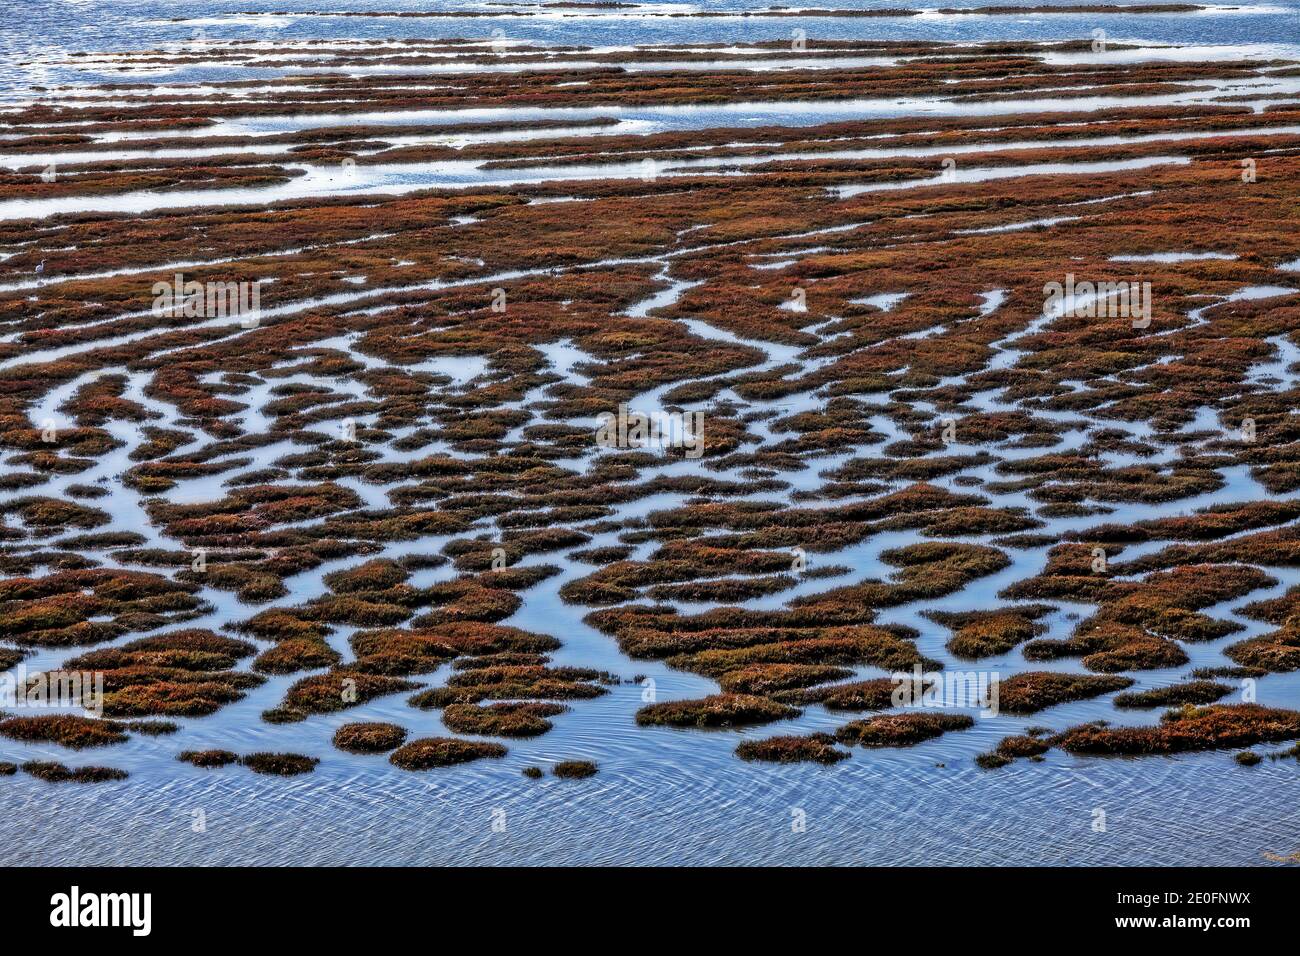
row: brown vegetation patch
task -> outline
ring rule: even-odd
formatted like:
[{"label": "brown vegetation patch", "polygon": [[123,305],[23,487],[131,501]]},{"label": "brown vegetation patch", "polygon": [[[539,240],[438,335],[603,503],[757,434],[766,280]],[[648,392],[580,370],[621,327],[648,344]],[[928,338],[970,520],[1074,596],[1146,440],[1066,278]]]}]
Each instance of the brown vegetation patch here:
[{"label": "brown vegetation patch", "polygon": [[558,762],[552,766],[552,775],[564,779],[584,779],[595,775],[598,770],[597,763],[590,761],[572,760]]},{"label": "brown vegetation patch", "polygon": [[[804,691],[802,699],[804,703],[820,703],[829,710],[840,711],[880,710],[895,706],[909,690],[907,683],[901,683],[890,676],[861,681],[815,688]],[[919,689],[913,684],[911,690],[915,693]]]},{"label": "brown vegetation patch", "polygon": [[257,773],[266,775],[293,776],[312,772],[320,761],[316,758],[292,753],[259,752],[246,755],[240,758],[240,764]]},{"label": "brown vegetation patch", "polygon": [[1071,728],[1051,740],[1053,744],[1071,752],[1086,754],[1163,754],[1248,746],[1262,742],[1273,742],[1300,738],[1300,713],[1252,704],[1203,706],[1167,711],[1158,727],[1109,727],[1090,724]]},{"label": "brown vegetation patch", "polygon": [[443,711],[442,718],[444,725],[455,733],[519,738],[536,736],[548,732],[553,726],[547,718],[564,712],[567,708],[561,705],[542,703],[498,703],[485,706],[470,704],[449,704]]},{"label": "brown vegetation patch", "polygon": [[1054,610],[1050,605],[1021,605],[1002,610],[959,612],[925,612],[925,616],[953,630],[954,634],[945,645],[950,652],[961,658],[972,659],[1001,655],[1042,632],[1044,627],[1035,620]]},{"label": "brown vegetation patch", "polygon": [[91,651],[64,662],[64,667],[103,671],[105,692],[104,713],[111,717],[174,716],[203,716],[243,697],[246,690],[261,684],[264,679],[253,674],[231,670],[239,661],[255,652],[253,644],[204,630],[187,629],[141,638],[113,648]]},{"label": "brown vegetation patch", "polygon": [[1140,692],[1130,692],[1117,695],[1114,700],[1115,707],[1124,708],[1151,708],[1163,706],[1189,705],[1204,705],[1213,703],[1233,691],[1232,686],[1207,680],[1195,680]]},{"label": "brown vegetation patch", "polygon": [[338,667],[324,674],[310,676],[293,683],[286,693],[283,707],[309,714],[330,713],[357,706],[377,697],[413,689],[418,685],[402,679],[366,673],[349,667]]},{"label": "brown vegetation patch", "polygon": [[123,725],[113,721],[95,719],[71,715],[41,715],[28,717],[10,717],[0,721],[0,735],[16,740],[55,743],[75,749],[103,746],[125,742],[128,738]]},{"label": "brown vegetation patch", "polygon": [[966,730],[974,725],[974,719],[966,715],[941,713],[906,712],[876,716],[844,725],[836,731],[835,738],[844,744],[856,744],[866,747],[894,747],[911,746],[941,736],[944,732]]},{"label": "brown vegetation patch", "polygon": [[1263,635],[1232,644],[1222,650],[1224,655],[1241,666],[1272,673],[1292,671],[1300,667],[1300,629],[1289,626]]},{"label": "brown vegetation patch", "polygon": [[727,671],[720,677],[719,682],[724,692],[764,696],[773,696],[783,691],[797,690],[850,676],[853,672],[846,668],[823,665],[795,664],[758,664]]},{"label": "brown vegetation patch", "polygon": [[446,686],[422,691],[410,698],[411,705],[422,709],[446,707],[455,704],[476,704],[484,700],[554,700],[589,699],[607,694],[607,689],[600,683],[616,683],[611,675],[590,668],[562,667],[555,668],[538,665],[494,665],[463,670],[451,675]]},{"label": "brown vegetation patch", "polygon": [[979,754],[975,759],[977,765],[985,769],[994,769],[1008,764],[1019,758],[1038,759],[1051,748],[1049,743],[1037,737],[1027,735],[1014,735],[1003,738],[992,752]]},{"label": "brown vegetation patch", "polygon": [[217,749],[194,751],[189,750],[181,752],[178,756],[179,760],[190,763],[197,767],[209,768],[222,767],[239,762],[240,758],[238,754],[230,751]]},{"label": "brown vegetation patch", "polygon": [[333,745],[339,749],[354,753],[369,754],[386,752],[400,746],[407,736],[406,730],[396,724],[377,722],[360,722],[342,725],[333,735]]},{"label": "brown vegetation patch", "polygon": [[736,749],[736,753],[742,760],[784,763],[810,762],[833,764],[850,756],[849,752],[835,748],[835,738],[828,734],[816,733],[805,736],[778,736],[755,741],[743,741]]},{"label": "brown vegetation patch", "polygon": [[21,645],[60,647],[91,645],[109,640],[132,630],[151,630],[193,614],[201,602],[193,596],[197,588],[153,573],[122,570],[87,569],[62,571],[39,578],[12,578],[0,581],[0,635]]},{"label": "brown vegetation patch", "polygon": [[1129,687],[1135,682],[1131,678],[1097,675],[1084,675],[1037,671],[1018,673],[1000,681],[998,696],[998,707],[1010,713],[1029,714],[1066,702],[1091,698]]},{"label": "brown vegetation patch", "polygon": [[1151,634],[1137,627],[1112,623],[1090,627],[1085,631],[1081,629],[1067,640],[1035,640],[1024,646],[1023,652],[1026,659],[1032,661],[1045,661],[1065,657],[1081,657],[1083,665],[1091,670],[1107,673],[1137,669],[1155,669],[1178,666],[1187,662],[1189,657],[1176,643]]},{"label": "brown vegetation patch", "polygon": [[21,765],[21,769],[28,774],[49,783],[75,782],[80,783],[96,783],[122,780],[128,777],[127,772],[114,768],[95,766],[88,766],[76,768],[70,768],[61,763],[49,761],[27,761]]},{"label": "brown vegetation patch", "polygon": [[643,726],[657,726],[717,728],[767,723],[798,716],[800,710],[765,698],[744,694],[723,693],[699,699],[663,702],[649,705],[637,711],[636,722]]}]

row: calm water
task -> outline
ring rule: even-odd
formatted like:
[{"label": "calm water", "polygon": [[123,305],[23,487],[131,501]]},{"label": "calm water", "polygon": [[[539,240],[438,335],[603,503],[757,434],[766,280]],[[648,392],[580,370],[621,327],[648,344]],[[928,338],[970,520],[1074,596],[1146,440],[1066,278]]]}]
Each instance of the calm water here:
[{"label": "calm water", "polygon": [[[987,774],[971,762],[1007,734],[1034,724],[1056,727],[1116,715],[1102,700],[1067,705],[1033,717],[980,720],[972,730],[901,751],[864,752],[832,768],[744,764],[731,751],[744,736],[834,728],[845,721],[813,707],[795,721],[743,733],[637,729],[631,721],[643,689],[630,681],[556,719],[554,731],[532,741],[512,742],[506,759],[417,775],[396,769],[383,758],[344,755],[328,744],[337,725],[354,720],[393,720],[419,736],[443,734],[438,715],[408,709],[401,694],[346,713],[275,728],[257,715],[279,701],[292,678],[277,678],[210,718],[184,722],[182,733],[81,754],[5,742],[0,758],[111,764],[131,771],[128,781],[95,787],[49,786],[27,777],[0,778],[0,834],[17,864],[226,863],[392,864],[489,863],[1253,864],[1300,850],[1300,785],[1294,761],[1269,762],[1245,771],[1225,753],[1142,760],[1074,758],[1054,751],[1043,764],[1021,763]],[[13,97],[35,82],[97,82],[104,78],[44,63],[75,51],[126,50],[190,40],[200,28],[209,39],[484,37],[499,28],[510,38],[561,44],[724,43],[787,38],[798,27],[812,38],[1084,39],[1100,26],[1112,38],[1240,48],[1257,56],[1300,41],[1300,0],[1283,0],[1241,12],[1187,16],[1090,16],[768,20],[640,20],[627,17],[456,19],[227,18],[259,5],[253,0],[176,2],[13,2],[0,24],[0,90]],[[510,624],[554,634],[565,643],[554,660],[655,678],[660,699],[708,694],[715,684],[653,663],[631,661],[554,596],[560,582],[583,571],[569,565],[564,577],[537,588]],[[179,749],[293,750],[322,757],[315,774],[288,780],[262,778],[236,768],[206,772],[175,761]],[[1041,552],[1020,552],[1016,566],[941,603],[964,608],[993,606],[997,589],[1038,569]],[[601,773],[587,781],[524,780],[522,767],[573,758],[597,760]],[[267,0],[266,10],[421,9],[409,0]],[[1216,650],[1239,636],[1189,648],[1191,665],[1139,675],[1139,688],[1169,684],[1197,665],[1222,662]],[[904,607],[883,616],[921,628],[921,652],[944,660],[946,632],[915,616],[919,607]],[[1300,675],[1275,675],[1260,683],[1261,703],[1300,707]],[[824,556],[825,563],[853,562],[858,576],[876,572],[875,554],[893,542],[881,535],[850,555]],[[1214,500],[1248,500],[1266,496],[1240,474]],[[722,10],[766,6],[753,0],[707,0],[697,6]],[[231,71],[189,70],[162,79],[228,78]],[[1065,611],[1050,618],[1051,636],[1064,636],[1073,624]],[[1106,520],[1137,520],[1156,512],[1127,507]],[[1023,669],[1015,653],[986,666]],[[1300,577],[1275,570],[1280,592]],[[1126,722],[1154,721],[1156,713],[1125,714]],[[21,64],[43,57],[41,78]],[[867,5],[920,6],[899,0],[877,0]],[[1093,830],[1098,810],[1105,813],[1105,833]],[[58,661],[58,654],[30,659],[29,666]],[[437,9],[483,7],[458,1]],[[1206,611],[1227,617],[1233,606]]]}]

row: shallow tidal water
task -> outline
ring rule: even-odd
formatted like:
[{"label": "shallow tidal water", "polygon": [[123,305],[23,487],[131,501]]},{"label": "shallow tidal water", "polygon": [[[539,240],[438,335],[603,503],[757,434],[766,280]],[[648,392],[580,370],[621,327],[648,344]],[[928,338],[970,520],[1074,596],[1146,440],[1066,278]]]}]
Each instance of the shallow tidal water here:
[{"label": "shallow tidal water", "polygon": [[[536,563],[562,563],[564,574],[525,594],[526,604],[507,624],[554,635],[564,643],[552,662],[605,669],[625,679],[603,698],[575,703],[543,737],[509,742],[508,756],[420,774],[396,769],[382,756],[349,756],[328,743],[339,724],[391,719],[418,737],[445,733],[437,713],[412,710],[400,694],[294,725],[268,726],[257,715],[278,703],[295,677],[276,677],[211,717],[183,721],[178,735],[133,738],[101,755],[5,741],[0,757],[111,764],[131,772],[121,783],[51,786],[24,775],[0,779],[0,832],[10,864],[396,865],[400,864],[1269,865],[1300,850],[1300,776],[1292,759],[1242,768],[1224,751],[1165,758],[1078,758],[1053,749],[1042,763],[1019,761],[990,774],[972,762],[1006,735],[1043,723],[1057,728],[1115,715],[1105,699],[1065,704],[1031,717],[999,716],[911,748],[865,750],[834,766],[747,764],[732,753],[740,739],[835,729],[845,718],[811,706],[798,719],[739,732],[636,727],[632,714],[643,705],[641,677],[653,678],[659,701],[713,693],[713,681],[621,655],[613,640],[581,622],[588,609],[558,600],[559,585],[591,570],[548,554]],[[395,39],[413,37],[485,37],[498,27],[511,39],[558,44],[734,43],[786,38],[799,27],[811,37],[938,40],[1085,39],[1099,26],[1116,42],[1129,38],[1265,56],[1300,41],[1300,0],[1280,0],[1194,16],[1063,16],[866,19],[655,19],[623,15],[428,19],[245,16],[255,0],[64,0],[35,0],[0,25],[0,96],[22,98],[34,82],[81,83],[139,79],[30,63],[77,53],[137,49],[191,40],[197,29],[212,40]],[[921,652],[952,664],[943,647],[948,632],[916,615],[925,607],[995,607],[999,587],[1038,572],[1043,551],[1014,551],[1014,565],[941,601],[890,609],[880,620],[917,626]],[[178,750],[207,748],[297,751],[322,758],[314,773],[290,779],[262,777],[237,768],[209,771],[177,762]],[[1105,521],[1133,521],[1223,501],[1267,498],[1248,476],[1237,474],[1216,494],[1151,508],[1122,506]],[[1223,663],[1219,648],[1267,628],[1243,619],[1249,632],[1186,648],[1193,660],[1180,668],[1138,672],[1134,691],[1173,683],[1195,666]],[[264,7],[281,11],[422,9],[414,0],[273,0]],[[861,548],[816,559],[830,565],[852,560],[855,579],[882,572],[878,551],[914,539],[877,534]],[[601,771],[588,780],[525,780],[521,769],[567,759],[594,760]],[[1271,675],[1259,690],[1261,704],[1300,708],[1300,673]],[[170,82],[233,79],[240,71],[199,68],[164,73],[152,79]],[[309,598],[328,566],[290,581],[290,604]],[[1300,574],[1269,567],[1279,586],[1248,599],[1271,597],[1300,582]],[[702,0],[701,9],[738,10],[768,6],[755,0]],[[968,667],[1012,671],[1023,666],[1015,652]],[[1073,624],[1066,609],[1049,619],[1049,637],[1062,637]],[[207,625],[243,614],[228,594]],[[838,6],[922,6],[897,0],[838,0]],[[24,662],[34,671],[68,655],[44,651]],[[1125,723],[1155,722],[1159,710],[1125,712]],[[757,115],[732,118],[730,126],[788,121]],[[749,607],[778,606],[798,591],[744,603]],[[454,0],[438,9],[483,9],[483,4]],[[1067,659],[1040,669],[1083,670]],[[1206,612],[1226,617],[1240,600]],[[330,640],[342,648],[349,630],[342,628]],[[420,584],[451,574],[436,568]],[[663,506],[647,498],[635,510]]]}]

